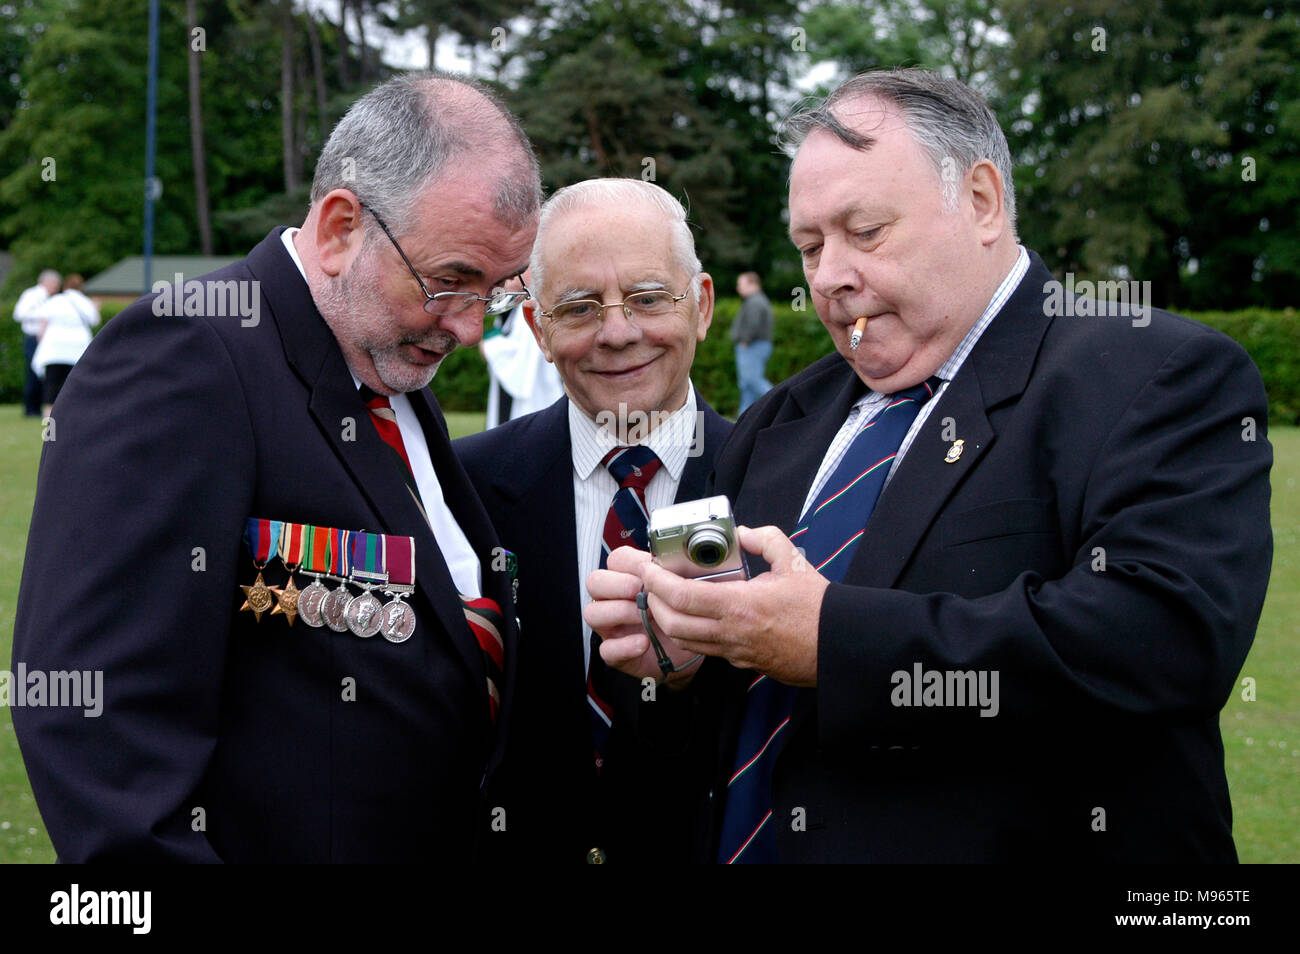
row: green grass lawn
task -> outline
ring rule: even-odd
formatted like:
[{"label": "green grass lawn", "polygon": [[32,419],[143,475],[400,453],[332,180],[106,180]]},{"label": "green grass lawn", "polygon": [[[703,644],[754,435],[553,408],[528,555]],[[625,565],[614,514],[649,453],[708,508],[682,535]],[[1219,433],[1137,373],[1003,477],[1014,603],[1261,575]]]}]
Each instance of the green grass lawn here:
[{"label": "green grass lawn", "polygon": [[[1234,830],[1241,859],[1246,862],[1300,862],[1300,485],[1300,428],[1276,428],[1271,435],[1275,450],[1272,511],[1275,551],[1269,592],[1257,638],[1241,675],[1255,679],[1256,701],[1244,701],[1240,685],[1222,714],[1221,721],[1235,817]],[[0,668],[9,668],[15,607],[41,444],[40,422],[22,417],[18,406],[0,406]],[[0,862],[51,862],[55,858],[29,789],[7,708],[0,708]],[[477,432],[483,425],[483,414],[447,414],[452,437]]]}]

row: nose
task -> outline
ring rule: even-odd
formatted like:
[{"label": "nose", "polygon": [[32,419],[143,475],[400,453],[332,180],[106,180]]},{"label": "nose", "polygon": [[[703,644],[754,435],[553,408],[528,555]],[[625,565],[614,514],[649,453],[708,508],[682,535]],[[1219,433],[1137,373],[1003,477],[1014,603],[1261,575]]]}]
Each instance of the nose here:
[{"label": "nose", "polygon": [[819,254],[814,274],[808,277],[813,291],[823,298],[834,299],[859,292],[862,287],[862,278],[854,258],[854,251],[845,243],[833,236],[828,236]]},{"label": "nose", "polygon": [[597,335],[596,343],[611,348],[619,348],[624,347],[640,339],[642,333],[622,304],[612,304],[603,306],[604,316]]},{"label": "nose", "polygon": [[481,303],[476,304],[457,313],[441,316],[436,323],[437,329],[452,335],[461,347],[473,347],[481,341],[484,330],[485,305]]}]

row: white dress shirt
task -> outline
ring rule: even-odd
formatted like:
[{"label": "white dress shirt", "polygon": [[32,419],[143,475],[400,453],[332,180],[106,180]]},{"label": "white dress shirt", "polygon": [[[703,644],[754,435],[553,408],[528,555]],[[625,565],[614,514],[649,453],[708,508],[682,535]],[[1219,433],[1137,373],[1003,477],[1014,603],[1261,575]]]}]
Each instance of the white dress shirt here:
[{"label": "white dress shirt", "polygon": [[[902,442],[886,478],[886,487],[917,434],[980,337],[1020,283],[1028,269],[1029,257],[1023,246],[1019,246],[1019,254],[1015,263],[996,289],[984,311],[954,352],[935,374],[944,381],[937,392],[921,409]],[[827,451],[806,497],[800,513],[806,512],[841,460],[858,431],[890,403],[892,395],[869,391],[854,404]]]},{"label": "white dress shirt", "polygon": [[16,303],[13,310],[13,320],[20,322],[22,333],[34,337],[38,335],[40,330],[41,320],[37,313],[40,307],[46,302],[50,295],[44,286],[37,284],[23,291]]},{"label": "white dress shirt", "polygon": [[[591,599],[586,586],[587,576],[599,567],[605,521],[619,484],[601,462],[611,449],[619,445],[617,439],[570,401],[568,411],[573,467],[573,482],[578,563],[576,579],[583,609]],[[652,512],[675,501],[698,421],[694,387],[688,383],[688,394],[683,407],[663,421],[642,443],[654,451],[663,464],[645,489],[647,511]],[[582,625],[584,673],[589,666],[592,629],[584,620]]]},{"label": "white dress shirt", "polygon": [[[425,435],[407,394],[402,393],[389,398],[422,502],[433,532],[458,592],[464,597],[477,598],[482,595],[480,560],[448,506],[430,456]],[[288,228],[282,234],[282,241],[305,281],[305,271],[292,240],[299,228]],[[353,386],[359,389],[362,382],[352,373]]]}]

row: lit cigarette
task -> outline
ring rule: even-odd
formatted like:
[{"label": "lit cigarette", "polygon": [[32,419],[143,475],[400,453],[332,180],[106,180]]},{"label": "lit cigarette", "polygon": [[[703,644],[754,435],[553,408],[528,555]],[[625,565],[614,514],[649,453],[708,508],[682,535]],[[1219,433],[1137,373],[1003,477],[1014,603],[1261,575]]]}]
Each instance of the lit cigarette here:
[{"label": "lit cigarette", "polygon": [[855,350],[859,347],[868,319],[865,315],[858,318],[855,323],[850,339],[850,349]]}]

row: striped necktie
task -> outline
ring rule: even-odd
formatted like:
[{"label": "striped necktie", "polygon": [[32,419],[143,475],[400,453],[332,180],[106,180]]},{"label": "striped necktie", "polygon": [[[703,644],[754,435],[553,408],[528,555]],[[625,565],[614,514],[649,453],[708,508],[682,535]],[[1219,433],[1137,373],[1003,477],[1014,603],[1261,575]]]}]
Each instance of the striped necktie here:
[{"label": "striped necktie", "polygon": [[[644,490],[663,464],[653,450],[643,445],[615,447],[601,461],[619,485],[607,514],[602,536],[599,566],[606,569],[608,555],[620,546],[632,546],[642,550],[648,550],[648,514]],[[599,656],[600,637],[593,632],[590,640],[587,676],[587,700],[592,727],[595,763],[598,773],[602,765],[612,723],[612,710],[599,688],[607,677],[607,668]]]},{"label": "striped necktie", "polygon": [[[474,598],[459,594],[468,626],[480,648],[485,668],[490,717],[495,725],[500,711],[500,687],[504,682],[504,618],[499,603],[486,596]],[[357,391],[370,412],[371,419],[380,437],[389,448],[416,505],[428,524],[428,520],[395,414],[388,397],[377,393],[363,384]]]},{"label": "striped necktie", "polygon": [[[922,407],[938,389],[942,379],[936,378],[893,395],[887,406],[859,429],[840,461],[790,536],[811,564],[831,582],[841,581],[863,534],[903,440]],[[772,863],[777,861],[775,826],[784,820],[772,818],[771,778],[799,690],[759,674],[749,685],[732,771],[728,783],[717,860],[721,863]]]}]

